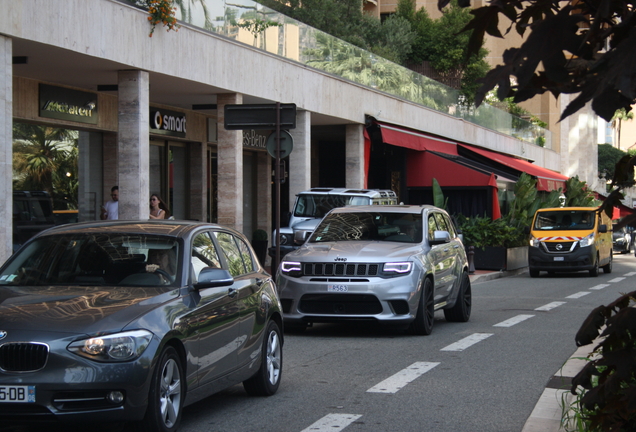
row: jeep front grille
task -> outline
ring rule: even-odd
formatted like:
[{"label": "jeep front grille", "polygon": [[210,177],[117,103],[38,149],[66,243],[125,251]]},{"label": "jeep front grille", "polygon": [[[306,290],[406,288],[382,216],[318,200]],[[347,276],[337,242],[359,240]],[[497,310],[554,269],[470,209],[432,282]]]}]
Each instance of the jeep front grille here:
[{"label": "jeep front grille", "polygon": [[359,277],[372,276],[378,276],[381,264],[375,263],[303,263],[303,276],[355,276]]}]

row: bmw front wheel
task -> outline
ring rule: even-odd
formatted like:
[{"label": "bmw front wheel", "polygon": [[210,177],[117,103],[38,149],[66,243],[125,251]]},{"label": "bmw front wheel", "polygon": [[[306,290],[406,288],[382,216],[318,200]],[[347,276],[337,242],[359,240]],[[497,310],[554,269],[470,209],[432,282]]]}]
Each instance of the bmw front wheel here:
[{"label": "bmw front wheel", "polygon": [[283,360],[282,347],[282,339],[280,329],[276,322],[270,321],[265,332],[261,354],[261,363],[259,369],[254,376],[243,382],[243,386],[248,394],[254,396],[269,396],[275,394],[280,384]]},{"label": "bmw front wheel", "polygon": [[181,419],[184,392],[183,369],[180,359],[176,350],[173,347],[169,346],[164,349],[161,355],[153,376],[148,401],[148,407],[144,421],[145,431],[172,432],[176,431]]}]

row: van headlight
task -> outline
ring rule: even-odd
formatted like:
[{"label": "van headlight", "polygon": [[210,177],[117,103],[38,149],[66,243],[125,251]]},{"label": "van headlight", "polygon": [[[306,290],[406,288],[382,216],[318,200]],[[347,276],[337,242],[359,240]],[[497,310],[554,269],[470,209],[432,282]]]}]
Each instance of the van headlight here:
[{"label": "van headlight", "polygon": [[587,247],[593,245],[595,241],[595,235],[596,234],[592,233],[590,234],[579,241],[579,246],[582,247]]},{"label": "van headlight", "polygon": [[530,236],[529,243],[530,246],[533,247],[538,248],[540,244],[540,242],[536,237],[532,236]]}]

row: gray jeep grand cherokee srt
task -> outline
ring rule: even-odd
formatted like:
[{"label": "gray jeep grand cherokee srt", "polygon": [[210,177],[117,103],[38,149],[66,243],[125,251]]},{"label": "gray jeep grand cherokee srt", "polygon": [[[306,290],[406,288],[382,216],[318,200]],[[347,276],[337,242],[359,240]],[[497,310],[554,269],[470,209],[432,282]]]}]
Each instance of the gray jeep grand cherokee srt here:
[{"label": "gray jeep grand cherokee srt", "polygon": [[277,273],[277,280],[286,327],[301,329],[314,322],[352,321],[369,320],[406,327],[414,334],[428,335],[432,331],[435,310],[443,309],[447,321],[465,322],[469,320],[472,301],[467,259],[464,247],[452,220],[444,210],[431,206],[356,206],[337,208],[328,213],[304,245],[299,249],[285,256]]}]

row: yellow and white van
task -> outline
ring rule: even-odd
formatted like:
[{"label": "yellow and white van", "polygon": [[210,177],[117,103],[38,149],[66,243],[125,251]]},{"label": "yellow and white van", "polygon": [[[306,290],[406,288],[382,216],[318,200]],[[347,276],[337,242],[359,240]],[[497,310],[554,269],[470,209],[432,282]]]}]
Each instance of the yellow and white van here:
[{"label": "yellow and white van", "polygon": [[584,270],[589,271],[590,276],[599,276],[599,266],[603,268],[604,273],[611,273],[612,267],[612,226],[610,218],[604,213],[597,212],[595,208],[583,207],[564,207],[562,208],[546,208],[538,210],[535,215],[530,230],[530,244],[528,255],[530,277],[538,277],[541,271],[553,272],[572,272]]}]

